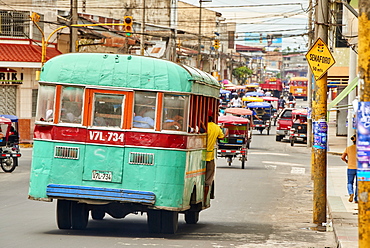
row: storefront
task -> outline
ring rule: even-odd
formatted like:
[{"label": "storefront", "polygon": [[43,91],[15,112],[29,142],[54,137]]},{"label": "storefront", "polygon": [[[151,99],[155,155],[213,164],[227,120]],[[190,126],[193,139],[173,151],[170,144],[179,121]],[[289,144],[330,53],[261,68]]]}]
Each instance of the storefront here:
[{"label": "storefront", "polygon": [[[31,142],[33,137],[33,127],[35,119],[36,109],[36,102],[38,86],[38,82],[36,79],[36,71],[39,71],[41,67],[41,47],[35,42],[31,40],[19,39],[0,39],[0,114],[9,114],[19,116],[19,131],[21,142]],[[55,45],[49,45],[47,52],[47,60],[57,55],[62,54],[56,49]]]}]

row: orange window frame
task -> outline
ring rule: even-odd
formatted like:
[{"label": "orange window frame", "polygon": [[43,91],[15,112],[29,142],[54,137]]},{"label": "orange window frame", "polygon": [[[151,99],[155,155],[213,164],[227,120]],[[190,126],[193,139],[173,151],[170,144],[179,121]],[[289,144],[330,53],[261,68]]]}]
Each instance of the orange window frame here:
[{"label": "orange window frame", "polygon": [[85,89],[85,96],[83,112],[84,110],[82,126],[90,126],[92,125],[92,121],[94,98],[94,94],[98,93],[105,94],[119,95],[123,95],[125,96],[124,101],[123,103],[124,107],[122,110],[123,118],[123,122],[121,127],[119,128],[124,129],[130,129],[132,124],[133,112],[133,92],[131,91],[106,90],[101,89],[87,89],[89,88]]}]

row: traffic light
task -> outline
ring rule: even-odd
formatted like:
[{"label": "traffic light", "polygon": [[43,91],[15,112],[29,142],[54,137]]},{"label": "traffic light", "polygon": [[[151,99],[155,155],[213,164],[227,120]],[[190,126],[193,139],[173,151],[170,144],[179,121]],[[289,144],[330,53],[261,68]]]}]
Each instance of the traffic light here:
[{"label": "traffic light", "polygon": [[220,40],[219,39],[215,39],[214,41],[214,45],[212,46],[216,49],[219,49],[220,47]]},{"label": "traffic light", "polygon": [[133,20],[132,16],[125,16],[124,19],[124,24],[125,32],[126,36],[131,36],[131,35],[133,31],[132,24],[133,26]]}]

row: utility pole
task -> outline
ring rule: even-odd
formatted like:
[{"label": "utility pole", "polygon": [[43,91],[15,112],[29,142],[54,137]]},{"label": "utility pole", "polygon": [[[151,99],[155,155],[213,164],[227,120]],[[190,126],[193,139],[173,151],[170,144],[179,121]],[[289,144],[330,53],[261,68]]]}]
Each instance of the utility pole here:
[{"label": "utility pole", "polygon": [[143,57],[144,56],[145,48],[145,36],[144,38],[145,26],[146,25],[145,23],[146,19],[145,21],[146,15],[146,2],[147,1],[143,0],[143,10],[142,14],[143,14],[141,27],[141,31],[140,48],[140,53]]},{"label": "utility pole", "polygon": [[[313,13],[314,9],[313,7],[312,0],[310,0],[309,3],[308,23],[308,47],[310,48],[312,45],[314,37],[313,30]],[[307,74],[308,80],[308,88],[307,92],[308,98],[308,105],[311,110],[312,110],[312,75],[311,70],[308,70],[308,76]],[[312,147],[312,136],[313,138],[312,131],[312,115],[309,119],[308,117],[307,132],[308,135],[307,140],[307,147]]]},{"label": "utility pole", "polygon": [[[322,143],[317,145],[314,144],[312,148],[312,163],[314,176],[313,177],[314,181],[313,204],[313,223],[317,224],[319,228],[322,227],[322,223],[326,223],[326,217],[327,213],[326,209],[327,201],[326,197],[327,195],[326,189],[327,167],[327,122],[326,124],[327,116],[327,73],[324,73],[323,76],[316,80],[315,97],[312,102],[313,108],[313,130],[315,138],[321,139]],[[317,34],[316,38],[320,38],[323,42],[327,43],[328,38],[329,12],[329,0],[318,0],[317,2],[315,14],[316,18],[315,26]]]},{"label": "utility pole", "polygon": [[370,113],[369,115],[370,101],[370,62],[369,60],[370,52],[369,48],[370,44],[370,2],[367,0],[359,0],[359,16],[358,21],[359,25],[358,34],[359,46],[358,53],[360,89],[360,100],[357,115],[358,120],[357,139],[357,150],[358,168],[357,172],[358,182],[358,191],[359,201],[358,205],[359,209],[358,213],[359,219],[359,248],[370,248],[370,181],[369,154],[369,123]]},{"label": "utility pole", "polygon": [[[71,18],[70,25],[76,25],[78,22],[78,17],[77,4],[78,0],[72,0],[70,1],[71,11],[70,9]],[[71,26],[70,27],[70,52],[76,52],[76,44],[78,36],[77,30],[78,29]]]},{"label": "utility pole", "polygon": [[200,7],[199,10],[199,19],[198,36],[198,51],[197,64],[197,68],[200,69],[201,61],[201,29],[202,23],[201,25],[202,19],[202,0],[199,0]]}]

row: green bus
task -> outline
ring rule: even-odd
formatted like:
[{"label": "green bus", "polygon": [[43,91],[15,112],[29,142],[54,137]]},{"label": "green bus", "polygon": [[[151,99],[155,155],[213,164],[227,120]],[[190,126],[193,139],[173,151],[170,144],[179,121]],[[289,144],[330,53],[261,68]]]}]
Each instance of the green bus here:
[{"label": "green bus", "polygon": [[149,231],[156,233],[176,233],[178,225],[178,214],[183,213],[187,224],[194,224],[198,222],[199,212],[209,207],[214,193],[213,187],[205,195],[204,184],[206,169],[205,163],[206,133],[202,132],[202,127],[207,126],[207,117],[212,116],[217,121],[220,83],[210,75],[195,68],[155,58],[140,56],[116,54],[86,53],[71,53],[58,56],[48,61],[42,69],[40,76],[29,192],[29,199],[50,202],[56,200],[57,225],[59,229],[86,229],[90,213],[93,220],[102,220],[107,213],[114,218],[122,218],[131,213],[146,212]]}]

